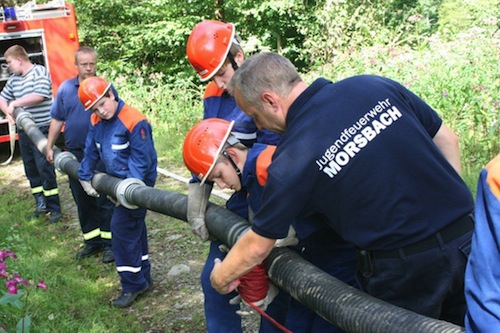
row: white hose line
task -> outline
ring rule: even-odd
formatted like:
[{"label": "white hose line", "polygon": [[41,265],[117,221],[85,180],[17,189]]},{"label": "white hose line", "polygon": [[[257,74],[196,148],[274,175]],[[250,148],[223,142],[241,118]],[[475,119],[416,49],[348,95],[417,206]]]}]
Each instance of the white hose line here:
[{"label": "white hose line", "polygon": [[[188,184],[190,180],[189,178],[186,178],[175,174],[169,171],[159,167],[157,167],[157,172],[163,175]],[[228,200],[230,197],[230,195],[226,193],[216,189],[212,189],[212,194],[216,196],[225,200]]]}]

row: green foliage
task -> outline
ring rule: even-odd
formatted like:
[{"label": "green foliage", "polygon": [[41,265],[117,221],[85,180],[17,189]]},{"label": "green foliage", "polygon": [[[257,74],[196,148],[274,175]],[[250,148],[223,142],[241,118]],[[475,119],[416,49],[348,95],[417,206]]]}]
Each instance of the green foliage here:
[{"label": "green foliage", "polygon": [[122,73],[114,72],[106,73],[110,78],[119,92],[121,98],[146,114],[152,125],[154,130],[156,149],[169,153],[159,157],[169,161],[173,160],[182,161],[182,148],[181,144],[186,133],[202,117],[202,106],[203,88],[194,84],[189,80],[178,80],[168,85],[164,84],[164,74],[160,73],[151,74],[145,78],[143,73],[137,69],[132,76],[127,76]]},{"label": "green foliage", "polygon": [[130,75],[137,69],[147,75],[159,72],[165,74],[163,80],[170,83],[180,79],[198,82],[185,56],[185,45],[191,29],[200,21],[206,19],[216,19],[235,23],[239,35],[243,38],[245,50],[249,53],[265,50],[276,51],[289,58],[299,69],[307,71],[310,67],[335,61],[339,54],[357,51],[377,44],[406,45],[416,49],[426,48],[427,38],[438,30],[447,36],[498,16],[498,0],[473,1],[441,0],[396,0],[269,0],[265,1],[245,0],[219,0],[215,1],[193,0],[186,2],[167,0],[145,0],[135,1],[113,0],[79,0],[75,5],[79,26],[81,43],[93,46],[98,50],[106,70]]},{"label": "green foliage", "polygon": [[[32,322],[31,317],[31,311],[32,305],[29,298],[30,292],[34,287],[38,288],[47,289],[43,279],[35,286],[32,281],[31,283],[23,277],[12,263],[17,257],[15,253],[8,249],[2,249],[0,252],[0,276],[5,282],[0,285],[0,322],[2,326],[0,329],[5,332],[28,333],[30,332]],[[15,330],[10,329],[15,326]]]},{"label": "green foliage", "polygon": [[475,26],[479,26],[497,21],[497,27],[500,27],[498,20],[500,12],[500,2],[497,0],[484,0],[480,1],[468,0],[444,0],[442,5],[439,9],[439,32],[445,36],[453,37],[459,33]]},{"label": "green foliage", "polygon": [[79,32],[81,43],[95,47],[101,57],[107,65],[105,69],[116,70],[125,74],[131,74],[137,69],[148,74],[158,72],[162,72],[166,74],[164,78],[168,81],[180,72],[186,71],[188,65],[185,53],[185,44],[192,27],[200,18],[197,13],[203,13],[203,6],[181,6],[181,2],[176,2],[165,0],[144,1],[96,0],[79,0],[75,7],[79,25]]},{"label": "green foliage", "polygon": [[231,22],[235,22],[237,30],[243,39],[247,41],[251,41],[251,45],[245,44],[245,51],[251,53],[263,50],[272,50],[280,53],[287,57],[292,61],[300,68],[305,68],[309,64],[303,61],[307,59],[301,53],[304,51],[303,44],[305,40],[307,30],[303,28],[309,25],[315,20],[312,14],[313,4],[309,4],[307,1],[285,0],[277,0],[257,2],[250,0],[227,0],[225,3],[225,20]]},{"label": "green foliage", "polygon": [[167,159],[171,161],[181,161],[181,147],[184,135],[190,127],[201,118],[201,99],[204,86],[199,83],[185,57],[185,44],[192,27],[202,19],[219,19],[234,23],[244,42],[244,49],[249,53],[265,50],[277,51],[291,59],[306,76],[322,75],[334,80],[357,74],[369,73],[387,76],[400,81],[421,96],[440,113],[446,124],[459,134],[465,171],[473,173],[500,150],[498,137],[499,89],[497,62],[500,57],[498,49],[498,0],[472,1],[439,0],[399,1],[379,0],[269,0],[265,1],[243,0],[220,0],[212,2],[193,0],[185,3],[166,0],[145,0],[134,2],[114,0],[80,0],[76,5],[83,41],[97,47],[102,59],[102,67],[115,80],[123,98],[148,114],[154,126],[157,145],[169,152]]},{"label": "green foliage", "polygon": [[304,45],[313,64],[323,64],[335,61],[337,55],[358,50],[378,44],[386,44],[395,46],[403,44],[408,46],[420,48],[425,45],[425,39],[437,28],[437,9],[441,0],[405,1],[393,1],[375,0],[371,1],[361,0],[352,1],[334,0],[326,0],[315,6],[314,23],[301,27],[306,37]]}]

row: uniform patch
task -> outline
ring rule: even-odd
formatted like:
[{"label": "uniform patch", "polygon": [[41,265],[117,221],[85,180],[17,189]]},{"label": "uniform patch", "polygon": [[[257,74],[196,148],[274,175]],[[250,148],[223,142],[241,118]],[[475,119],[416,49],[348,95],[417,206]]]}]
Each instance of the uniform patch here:
[{"label": "uniform patch", "polygon": [[146,140],[147,138],[146,134],[145,129],[141,129],[140,132],[140,133],[142,140]]}]

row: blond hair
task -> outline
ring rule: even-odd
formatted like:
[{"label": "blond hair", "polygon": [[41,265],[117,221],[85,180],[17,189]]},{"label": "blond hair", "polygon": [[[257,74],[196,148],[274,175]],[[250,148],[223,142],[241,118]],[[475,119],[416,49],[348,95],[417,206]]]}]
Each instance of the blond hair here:
[{"label": "blond hair", "polygon": [[10,57],[20,59],[25,61],[29,61],[29,56],[25,48],[19,45],[13,45],[6,50],[4,54],[4,57]]}]

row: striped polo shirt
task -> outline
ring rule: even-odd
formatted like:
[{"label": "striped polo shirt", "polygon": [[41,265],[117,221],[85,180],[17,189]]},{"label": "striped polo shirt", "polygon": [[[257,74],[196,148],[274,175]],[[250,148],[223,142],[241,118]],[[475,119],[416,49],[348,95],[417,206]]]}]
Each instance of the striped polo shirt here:
[{"label": "striped polo shirt", "polygon": [[50,75],[45,67],[41,65],[36,64],[24,75],[11,75],[0,94],[1,97],[8,101],[15,100],[32,93],[43,96],[45,98],[43,102],[31,106],[25,107],[25,110],[31,113],[35,122],[38,127],[47,126],[51,123],[50,110],[52,103],[52,88]]}]

